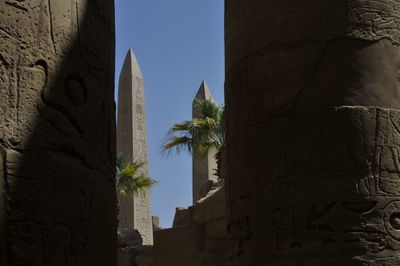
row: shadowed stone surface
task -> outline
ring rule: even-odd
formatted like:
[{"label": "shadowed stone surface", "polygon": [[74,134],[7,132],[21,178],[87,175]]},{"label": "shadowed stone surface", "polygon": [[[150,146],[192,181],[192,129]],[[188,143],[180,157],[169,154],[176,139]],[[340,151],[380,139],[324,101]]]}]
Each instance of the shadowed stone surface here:
[{"label": "shadowed stone surface", "polygon": [[118,266],[137,266],[137,262],[136,259],[140,252],[142,245],[143,240],[138,230],[134,229],[119,229],[118,232]]},{"label": "shadowed stone surface", "polygon": [[[206,155],[204,155],[193,152],[192,160],[193,190],[193,204],[195,204],[201,197],[200,193],[201,189],[205,183],[209,180],[217,180],[217,176],[214,175],[215,171],[217,167],[215,157],[215,152],[211,151]],[[212,95],[205,81],[203,81],[195,97],[196,98],[208,100],[214,102]],[[202,118],[193,101],[192,112],[192,118]],[[197,139],[194,139],[194,143],[196,143]]]},{"label": "shadowed stone surface", "polygon": [[[213,175],[216,165],[214,153],[210,153],[206,158],[193,156],[193,199],[195,202],[192,206],[180,208],[176,208],[176,211],[172,228],[164,229],[159,229],[154,231],[154,246],[150,247],[144,247],[139,255],[138,260],[140,266],[174,266],[178,265],[197,266],[222,266],[227,265],[226,257],[228,242],[225,187],[223,179],[217,180],[217,177]],[[196,96],[201,99],[214,100],[205,82],[203,81]],[[201,118],[197,109],[193,106],[193,118]],[[225,178],[225,169],[223,164],[220,170],[221,178]]]},{"label": "shadowed stone surface", "polygon": [[400,160],[400,119],[399,44],[400,37],[399,2],[389,0],[369,1],[365,0],[335,1],[302,0],[296,1],[242,1],[226,0],[226,115],[227,119],[226,182],[228,192],[230,245],[228,257],[229,265],[374,265],[400,265]]},{"label": "shadowed stone surface", "polygon": [[0,1],[0,193],[0,265],[59,266],[63,265],[86,266],[105,266],[116,265],[116,230],[115,159],[114,52],[114,6],[111,0],[78,1],[66,0],[40,0],[22,1]]},{"label": "shadowed stone surface", "polygon": [[[121,72],[119,81],[117,139],[117,152],[122,153],[129,159],[135,161],[140,161],[146,163],[140,168],[141,174],[148,175],[148,157],[146,119],[144,96],[144,87],[143,78],[135,56],[131,48],[127,54]],[[153,239],[152,221],[151,210],[151,191],[147,190],[133,195],[118,195],[120,208],[119,219],[119,228],[133,228],[138,229],[143,238],[143,245],[153,245]]]},{"label": "shadowed stone surface", "polygon": [[174,266],[178,265],[191,266],[222,266],[227,265],[226,260],[226,253],[228,245],[228,239],[226,219],[225,191],[221,180],[219,185],[214,187],[207,195],[192,206],[184,208],[177,208],[173,226],[172,228],[158,230],[154,232],[154,247],[146,247],[141,250],[138,260],[140,266]]}]

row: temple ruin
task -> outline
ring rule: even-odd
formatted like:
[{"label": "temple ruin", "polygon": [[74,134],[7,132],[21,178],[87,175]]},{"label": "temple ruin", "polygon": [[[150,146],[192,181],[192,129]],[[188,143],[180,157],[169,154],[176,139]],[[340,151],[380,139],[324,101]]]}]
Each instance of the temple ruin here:
[{"label": "temple ruin", "polygon": [[[160,229],[154,231],[154,246],[143,247],[138,259],[140,266],[167,266],[184,265],[199,266],[203,265],[212,266],[222,266],[226,265],[226,255],[229,239],[227,231],[227,220],[224,182],[215,175],[215,171],[217,167],[215,157],[215,151],[211,150],[206,154],[196,154],[194,151],[192,155],[193,169],[193,200],[194,202],[192,206],[176,208],[176,211],[172,228]],[[214,101],[211,93],[205,81],[203,81],[195,97],[196,98]],[[198,111],[193,101],[192,118],[201,118]]]},{"label": "temple ruin", "polygon": [[[400,1],[388,0],[298,0],[294,1],[276,0],[225,0],[225,67],[226,144],[222,155],[224,183],[209,188],[202,199],[198,183],[194,192],[194,206],[178,209],[173,228],[155,231],[155,246],[142,248],[142,266],[172,265],[177,266],[263,266],[323,266],[332,265],[395,266],[400,265],[400,38]],[[0,4],[0,265],[67,266],[114,266],[117,262],[117,200],[115,189],[116,128],[114,94],[114,3],[110,0],[7,0]],[[118,150],[135,160],[147,161],[147,149],[143,81],[133,52],[129,51],[120,81],[121,98],[118,120]],[[142,234],[146,244],[152,244],[152,226],[148,194],[136,198],[121,198],[120,227],[137,227]],[[120,242],[129,248],[133,242],[120,235]]]},{"label": "temple ruin", "polygon": [[52,0],[22,1],[0,1],[0,207],[0,265],[32,265],[36,266],[65,265],[86,265],[109,266],[116,264],[117,230],[115,179],[115,115],[114,92],[114,2],[109,0],[86,1]]},{"label": "temple ruin", "polygon": [[293,1],[243,1],[225,0],[226,71],[226,112],[227,124],[226,168],[229,214],[229,231],[231,238],[227,262],[232,266],[255,265],[400,265],[400,209],[399,148],[400,138],[399,87],[399,24],[399,2],[386,0],[314,1],[303,0]]}]

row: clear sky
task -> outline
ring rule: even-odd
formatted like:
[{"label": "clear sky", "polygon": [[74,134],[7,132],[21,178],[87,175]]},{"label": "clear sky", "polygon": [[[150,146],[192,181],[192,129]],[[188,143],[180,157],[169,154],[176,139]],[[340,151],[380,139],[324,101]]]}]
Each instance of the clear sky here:
[{"label": "clear sky", "polygon": [[223,102],[224,64],[224,47],[223,24],[224,0],[116,0],[116,82],[118,80],[124,58],[129,48],[132,48],[136,56],[144,78],[149,148],[149,158],[150,176],[161,182],[153,189],[152,200],[152,214],[160,217],[160,223],[162,227],[171,227],[176,207],[190,206],[192,202],[192,180],[191,157],[187,154],[164,156],[160,154],[160,147],[167,131],[172,124],[180,121],[191,119],[191,103],[202,81],[205,80],[218,103]]}]

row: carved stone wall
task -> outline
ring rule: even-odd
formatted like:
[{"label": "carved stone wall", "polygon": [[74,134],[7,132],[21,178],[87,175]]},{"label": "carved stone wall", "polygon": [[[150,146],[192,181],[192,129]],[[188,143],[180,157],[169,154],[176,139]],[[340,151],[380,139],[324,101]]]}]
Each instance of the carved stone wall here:
[{"label": "carved stone wall", "polygon": [[112,0],[29,0],[0,0],[0,162],[1,192],[0,209],[0,262],[7,255],[7,265],[35,265],[39,266],[62,265],[102,265],[107,266],[116,265],[116,228],[117,224],[115,186],[115,114],[114,93],[114,8]]},{"label": "carved stone wall", "polygon": [[177,208],[172,228],[158,230],[154,231],[154,246],[145,246],[140,252],[138,259],[138,265],[143,266],[223,266],[227,265],[226,258],[226,253],[228,245],[228,240],[226,215],[225,192],[223,185],[220,183],[214,187],[207,195],[192,206],[184,208]]},{"label": "carved stone wall", "polygon": [[295,1],[242,1],[226,0],[226,106],[227,126],[226,169],[229,210],[229,230],[231,238],[228,260],[230,265],[400,265],[400,116],[399,41],[400,35],[399,2],[387,0],[371,1],[362,0],[336,1],[303,0]]}]

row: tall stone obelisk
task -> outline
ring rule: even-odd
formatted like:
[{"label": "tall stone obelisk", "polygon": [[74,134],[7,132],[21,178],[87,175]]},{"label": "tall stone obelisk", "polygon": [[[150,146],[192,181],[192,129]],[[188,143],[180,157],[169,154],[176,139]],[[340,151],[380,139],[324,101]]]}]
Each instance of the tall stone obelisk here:
[{"label": "tall stone obelisk", "polygon": [[[210,150],[207,155],[203,155],[199,154],[194,151],[192,158],[192,167],[193,189],[193,203],[196,203],[200,198],[199,194],[202,187],[207,180],[216,180],[218,176],[214,175],[217,166],[215,156],[215,152]],[[205,81],[203,81],[196,95],[192,105],[192,118],[202,118],[201,115],[195,105],[196,98],[210,100],[214,102],[212,95]],[[196,139],[193,141],[196,142]]]},{"label": "tall stone obelisk", "polygon": [[[119,80],[118,111],[117,134],[117,152],[122,153],[130,160],[137,161],[141,161],[145,163],[141,169],[143,175],[148,175],[148,163],[147,140],[146,119],[144,97],[144,84],[141,72],[135,56],[131,48],[128,52],[123,65]],[[132,196],[127,196],[119,195],[120,212],[119,215],[119,228],[136,228],[141,234],[145,245],[153,245],[152,219],[151,212],[151,194],[149,189],[148,191],[138,193]]]}]

